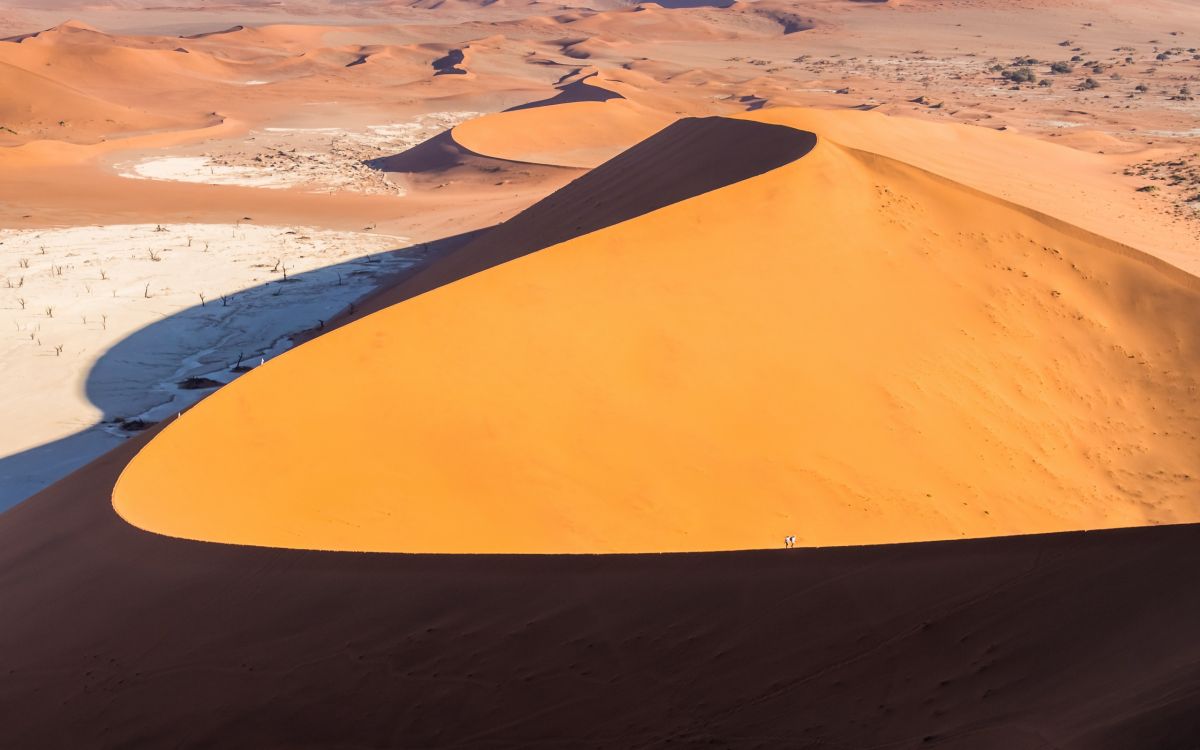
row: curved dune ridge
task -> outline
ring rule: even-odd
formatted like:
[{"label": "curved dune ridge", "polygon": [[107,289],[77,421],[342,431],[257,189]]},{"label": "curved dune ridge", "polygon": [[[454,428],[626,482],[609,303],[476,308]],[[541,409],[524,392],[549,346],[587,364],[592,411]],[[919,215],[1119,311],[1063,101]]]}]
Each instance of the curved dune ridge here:
[{"label": "curved dune ridge", "polygon": [[672,122],[676,117],[622,98],[573,101],[540,107],[515,109],[485,116],[462,123],[453,129],[453,137],[463,147],[474,153],[504,160],[580,168],[594,167],[614,157],[631,144],[646,138]]},{"label": "curved dune ridge", "polygon": [[[805,545],[882,543],[1192,521],[1200,517],[1197,388],[1200,282],[1181,271],[1115,243],[888,158],[835,144],[837,133],[822,134],[816,145],[794,161],[451,282],[309,342],[216,393],[154,438],[125,469],[112,495],[117,513],[141,529],[189,539],[310,549],[424,552],[579,553],[728,550],[774,546],[791,532]],[[645,171],[666,173],[690,156],[664,147],[641,156]],[[721,146],[728,156],[750,147],[755,136],[731,125]],[[598,207],[635,183],[592,196]],[[771,121],[786,125],[788,114],[774,109]]]}]

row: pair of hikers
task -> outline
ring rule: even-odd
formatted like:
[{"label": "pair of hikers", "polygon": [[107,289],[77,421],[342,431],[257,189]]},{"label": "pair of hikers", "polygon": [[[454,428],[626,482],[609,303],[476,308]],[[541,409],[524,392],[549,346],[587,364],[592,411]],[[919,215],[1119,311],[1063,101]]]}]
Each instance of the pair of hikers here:
[{"label": "pair of hikers", "polygon": [[796,535],[789,535],[785,537],[785,548],[794,548],[796,541]]}]

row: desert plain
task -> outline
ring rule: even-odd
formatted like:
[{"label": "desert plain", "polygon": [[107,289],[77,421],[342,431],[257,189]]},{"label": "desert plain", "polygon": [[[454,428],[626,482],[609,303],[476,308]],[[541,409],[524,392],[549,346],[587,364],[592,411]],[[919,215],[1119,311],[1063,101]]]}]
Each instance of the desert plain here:
[{"label": "desert plain", "polygon": [[1200,221],[1200,7],[1185,0],[799,0],[546,3],[539,0],[120,2],[0,0],[0,616],[0,747],[417,747],[1196,748],[1200,730]]}]

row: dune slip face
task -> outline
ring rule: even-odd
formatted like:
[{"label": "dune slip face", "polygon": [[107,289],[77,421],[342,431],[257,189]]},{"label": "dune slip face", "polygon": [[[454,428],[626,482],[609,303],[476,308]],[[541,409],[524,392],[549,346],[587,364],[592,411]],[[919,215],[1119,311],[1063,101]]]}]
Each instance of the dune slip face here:
[{"label": "dune slip face", "polygon": [[698,159],[709,189],[645,187],[675,201],[643,214],[620,208],[622,191],[638,189],[603,167],[579,182],[571,201],[546,200],[509,225],[552,223],[555,207],[568,205],[604,213],[612,200],[617,221],[567,222],[578,236],[447,283],[308,343],[227,387],[163,431],[125,469],[112,498],[117,512],[139,528],[190,539],[309,549],[449,553],[589,553],[731,550],[772,546],[791,532],[805,545],[882,543],[1192,521],[1198,515],[1195,390],[1198,286],[1194,278],[1120,245],[904,164],[796,132],[790,161],[757,174],[722,170],[756,153],[760,124],[701,121],[636,152],[644,174],[666,173]]},{"label": "dune slip face", "polygon": [[381,555],[268,549],[184,541],[135,530],[113,514],[109,499],[115,479],[146,438],[138,438],[0,517],[0,594],[7,610],[0,622],[0,701],[17,720],[0,723],[0,746],[51,748],[158,746],[219,747],[702,747],[758,748],[794,738],[813,747],[927,746],[957,750],[1187,748],[1200,731],[1195,693],[1200,601],[1191,573],[1200,562],[1200,525],[879,547],[692,555],[544,556]]}]

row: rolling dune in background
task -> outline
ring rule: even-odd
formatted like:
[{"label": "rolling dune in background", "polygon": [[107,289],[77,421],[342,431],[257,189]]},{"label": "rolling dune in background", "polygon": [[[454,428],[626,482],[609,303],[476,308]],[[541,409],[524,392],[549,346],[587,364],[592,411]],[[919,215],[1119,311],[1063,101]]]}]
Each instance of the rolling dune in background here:
[{"label": "rolling dune in background", "polygon": [[[731,550],[767,547],[791,532],[805,545],[868,544],[1185,522],[1198,519],[1195,389],[1200,282],[1146,255],[890,159],[843,147],[819,135],[816,146],[793,161],[448,284],[312,341],[214,395],[145,447],[122,476],[113,497],[119,514],[141,528],[183,538],[295,548],[412,552],[573,553]],[[683,121],[657,137],[661,148],[639,153],[640,168],[654,174],[717,149],[735,155],[779,127],[717,121]],[[725,135],[691,152],[671,149],[672,138],[725,122]],[[596,205],[640,186],[633,178],[570,202]],[[556,206],[552,197],[527,211],[530,218]]]}]

